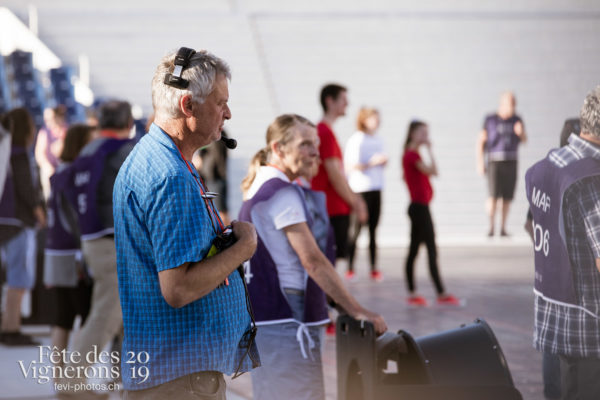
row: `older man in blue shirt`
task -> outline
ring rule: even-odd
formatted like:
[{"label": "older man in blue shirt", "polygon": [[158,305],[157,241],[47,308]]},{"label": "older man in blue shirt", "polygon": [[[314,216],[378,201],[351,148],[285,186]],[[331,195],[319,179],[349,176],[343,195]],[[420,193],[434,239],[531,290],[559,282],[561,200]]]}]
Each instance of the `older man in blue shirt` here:
[{"label": "older man in blue shirt", "polygon": [[207,52],[182,48],[178,52],[165,56],[157,68],[152,83],[152,91],[155,119],[148,134],[142,138],[121,168],[114,187],[114,215],[120,297],[125,331],[122,354],[122,376],[127,399],[225,399],[224,375],[247,370],[258,363],[256,349],[249,337],[251,320],[247,308],[245,288],[236,268],[254,253],[257,239],[254,228],[250,223],[234,222],[231,229],[237,240],[232,246],[213,255],[211,249],[214,238],[223,230],[222,221],[211,200],[212,196],[191,164],[192,152],[219,139],[224,122],[232,116],[228,106],[228,83],[230,72],[226,62]]}]

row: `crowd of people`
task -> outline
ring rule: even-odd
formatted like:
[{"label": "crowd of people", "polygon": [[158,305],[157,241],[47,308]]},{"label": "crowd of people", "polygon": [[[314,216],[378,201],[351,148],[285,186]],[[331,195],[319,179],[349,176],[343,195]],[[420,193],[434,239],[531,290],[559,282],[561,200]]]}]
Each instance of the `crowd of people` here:
[{"label": "crowd of people", "polygon": [[[237,220],[227,213],[226,147],[218,148],[225,123],[232,115],[228,105],[231,73],[227,62],[206,51],[183,48],[162,58],[152,78],[153,121],[141,140],[130,139],[133,122],[130,103],[118,100],[105,101],[97,110],[95,123],[67,126],[64,107],[48,110],[34,148],[35,126],[28,111],[19,107],[2,116],[0,132],[1,176],[0,240],[6,272],[6,302],[2,314],[0,343],[7,345],[37,345],[19,326],[22,295],[34,285],[35,229],[46,231],[43,282],[53,293],[52,346],[83,354],[106,346],[112,339],[122,338],[121,354],[134,355],[122,361],[121,376],[125,399],[225,399],[224,374],[237,376],[251,370],[254,398],[325,399],[321,346],[326,325],[330,322],[331,307],[360,320],[370,321],[379,335],[388,330],[383,316],[365,307],[348,291],[342,278],[356,280],[356,246],[362,227],[368,227],[370,279],[380,283],[384,278],[377,259],[377,229],[380,218],[385,167],[390,163],[378,131],[381,116],[376,108],[362,106],[356,120],[356,130],[342,150],[334,130],[335,122],[346,114],[348,89],[338,84],[326,84],[319,95],[324,117],[316,124],[297,114],[278,115],[267,127],[265,143],[252,160],[242,184],[243,203]],[[528,171],[526,182],[531,212],[529,221],[536,254],[536,348],[559,361],[563,398],[597,398],[600,388],[594,378],[599,373],[600,245],[597,226],[600,126],[600,91],[598,87],[587,96],[581,115],[581,133]],[[439,269],[434,224],[429,206],[434,196],[430,178],[439,174],[427,122],[416,120],[409,123],[400,163],[409,195],[410,241],[405,266],[408,305],[421,308],[429,303],[417,290],[414,277],[415,258],[422,243],[427,249],[429,270],[439,305],[461,306],[461,300],[446,291]],[[495,234],[496,209],[500,206],[500,236],[507,236],[506,220],[516,183],[518,146],[527,139],[522,119],[515,114],[515,96],[503,92],[498,112],[486,118],[477,145],[477,169],[489,179],[489,237]],[[58,393],[59,398],[101,398],[107,395],[88,390],[72,391],[85,375],[60,378],[72,384]],[[90,359],[55,363],[58,368],[87,368]],[[82,325],[69,349],[69,334],[78,315]],[[347,259],[347,270],[340,274],[334,268],[338,260]]]}]

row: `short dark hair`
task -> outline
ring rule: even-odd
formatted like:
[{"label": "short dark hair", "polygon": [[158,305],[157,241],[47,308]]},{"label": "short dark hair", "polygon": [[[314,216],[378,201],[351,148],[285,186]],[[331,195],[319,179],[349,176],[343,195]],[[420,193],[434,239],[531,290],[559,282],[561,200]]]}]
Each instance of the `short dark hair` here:
[{"label": "short dark hair", "polygon": [[579,118],[573,118],[567,119],[564,123],[563,128],[561,132],[560,139],[560,147],[564,146],[568,143],[568,139],[572,133],[573,133],[579,136],[581,131],[580,122]]},{"label": "short dark hair", "polygon": [[11,132],[12,144],[17,146],[26,147],[30,145],[35,133],[35,125],[32,117],[28,110],[24,108],[15,108],[6,113],[1,119],[1,122],[5,129]]},{"label": "short dark hair", "polygon": [[65,137],[62,151],[59,158],[63,161],[68,162],[74,161],[83,147],[90,141],[92,134],[96,127],[84,124],[74,124],[67,131]]},{"label": "short dark hair", "polygon": [[324,112],[327,112],[326,98],[329,97],[336,101],[341,92],[347,92],[347,88],[343,86],[338,84],[331,83],[326,85],[321,89],[320,98],[320,102]]},{"label": "short dark hair", "polygon": [[100,129],[113,129],[118,130],[130,128],[133,120],[130,102],[118,100],[109,100],[100,105],[98,113],[98,124]]}]

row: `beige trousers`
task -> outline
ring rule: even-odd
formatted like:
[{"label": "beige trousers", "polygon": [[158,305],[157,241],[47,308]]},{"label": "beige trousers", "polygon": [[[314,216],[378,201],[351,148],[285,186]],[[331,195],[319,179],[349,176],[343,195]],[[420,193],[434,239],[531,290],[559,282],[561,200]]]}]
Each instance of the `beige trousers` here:
[{"label": "beige trousers", "polygon": [[[85,323],[74,340],[72,351],[78,351],[82,356],[82,360],[74,366],[89,366],[86,355],[94,350],[94,345],[98,354],[106,345],[122,328],[122,315],[119,298],[116,262],[116,250],[113,238],[104,237],[82,242],[83,255],[94,281],[92,295],[90,311]],[[71,383],[85,382],[85,376],[72,379]]]}]

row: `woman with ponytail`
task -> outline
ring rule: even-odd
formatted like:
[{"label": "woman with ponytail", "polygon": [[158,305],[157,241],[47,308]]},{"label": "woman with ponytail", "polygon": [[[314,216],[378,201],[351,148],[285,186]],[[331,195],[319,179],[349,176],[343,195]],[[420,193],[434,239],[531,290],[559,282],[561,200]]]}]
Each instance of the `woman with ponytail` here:
[{"label": "woman with ponytail", "polygon": [[328,321],[325,293],[353,317],[373,322],[378,333],[383,333],[387,328],[381,316],[362,307],[346,289],[330,261],[323,253],[318,243],[327,232],[316,228],[313,215],[308,209],[305,191],[294,182],[299,176],[310,175],[318,156],[318,137],[314,125],[302,116],[286,114],[278,117],[268,128],[266,138],[267,146],[259,151],[252,160],[248,175],[242,184],[245,199],[240,212],[240,220],[255,224],[258,240],[257,251],[245,266],[249,293],[258,328],[256,339],[262,366],[252,371],[254,400],[280,399],[284,392],[288,398],[317,400],[325,399],[320,344],[323,327]]},{"label": "woman with ponytail", "polygon": [[243,180],[241,185],[243,194],[244,200],[246,199],[246,195],[252,184],[260,167],[267,165],[267,161],[268,149],[265,147],[257,152],[254,156],[250,163],[247,176]]},{"label": "woman with ponytail", "polygon": [[[433,190],[429,178],[431,176],[437,176],[438,170],[432,153],[427,124],[420,121],[414,121],[410,123],[404,147],[404,153],[402,159],[402,165],[404,173],[404,178],[410,194],[411,201],[408,212],[411,222],[411,238],[408,256],[406,262],[406,280],[409,293],[408,304],[415,306],[427,306],[427,301],[424,297],[417,294],[414,279],[414,264],[420,245],[425,242],[428,253],[430,275],[437,291],[437,303],[443,305],[460,305],[460,301],[452,295],[446,294],[439,272],[437,260],[437,250],[435,240],[435,235],[433,223],[429,208],[429,204],[433,196]],[[427,165],[421,158],[419,151],[420,147],[426,147],[431,162]]]}]

